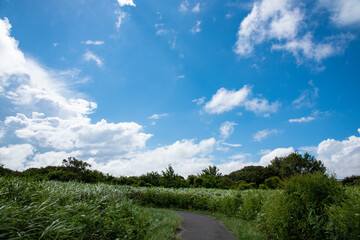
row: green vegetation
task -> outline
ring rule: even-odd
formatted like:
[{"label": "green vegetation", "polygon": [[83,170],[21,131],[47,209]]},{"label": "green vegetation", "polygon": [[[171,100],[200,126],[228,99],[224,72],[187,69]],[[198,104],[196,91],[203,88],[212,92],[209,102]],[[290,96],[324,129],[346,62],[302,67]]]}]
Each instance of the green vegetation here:
[{"label": "green vegetation", "polygon": [[29,180],[0,178],[0,239],[173,239],[175,231],[181,220],[172,212],[149,209],[134,205],[126,196],[127,188],[101,184],[85,184],[72,182],[66,183],[51,181],[38,182]]},{"label": "green vegetation", "polygon": [[[322,162],[317,160],[306,152],[303,156],[299,152],[295,152],[286,157],[275,158],[268,167],[256,166],[247,166],[242,169],[233,172],[228,175],[222,175],[216,166],[210,166],[204,169],[198,175],[190,175],[187,179],[177,174],[170,164],[160,175],[158,172],[149,172],[138,177],[133,176],[129,177],[115,177],[107,174],[107,175],[95,170],[90,170],[91,165],[85,162],[72,157],[63,160],[62,166],[50,166],[43,168],[31,168],[21,172],[14,171],[7,169],[0,165],[0,176],[13,176],[29,178],[39,180],[77,181],[87,183],[96,183],[100,182],[117,185],[125,185],[147,187],[161,186],[167,188],[208,188],[231,189],[243,190],[260,188],[261,189],[272,189],[281,187],[281,181],[296,175],[313,173],[319,171],[325,173],[325,168]],[[347,183],[359,181],[353,177]]]},{"label": "green vegetation", "polygon": [[318,239],[327,240],[360,239],[360,196],[359,175],[346,178],[340,182],[326,174],[324,165],[309,154],[302,155],[296,152],[286,157],[274,159],[268,167],[249,166],[224,176],[215,165],[204,169],[197,175],[191,175],[186,179],[176,173],[170,164],[162,173],[150,172],[138,177],[113,177],[91,169],[88,163],[72,158],[65,159],[62,166],[50,166],[38,169],[34,168],[19,172],[10,170],[0,166],[0,206],[0,239],[173,239],[175,229],[179,226],[180,220],[174,212],[153,208],[182,209],[210,214],[221,220],[238,239]]}]

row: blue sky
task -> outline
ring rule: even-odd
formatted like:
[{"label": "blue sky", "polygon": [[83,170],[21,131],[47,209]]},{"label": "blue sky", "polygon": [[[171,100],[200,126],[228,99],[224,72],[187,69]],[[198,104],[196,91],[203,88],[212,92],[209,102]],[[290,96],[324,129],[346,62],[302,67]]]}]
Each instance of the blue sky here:
[{"label": "blue sky", "polygon": [[94,169],[115,175],[138,175],[151,171],[161,171],[171,164],[177,172],[185,176],[198,173],[205,167],[215,164],[225,174],[248,165],[266,165],[276,156],[285,156],[293,151],[308,152],[324,162],[330,171],[342,177],[360,173],[360,113],[359,109],[360,41],[360,0],[334,0],[300,1],[294,0],[230,1],[140,1],[134,0],[72,1],[8,0],[0,2],[0,146],[0,162],[6,167],[19,170],[50,165],[60,165],[63,158],[73,156],[91,163]]}]

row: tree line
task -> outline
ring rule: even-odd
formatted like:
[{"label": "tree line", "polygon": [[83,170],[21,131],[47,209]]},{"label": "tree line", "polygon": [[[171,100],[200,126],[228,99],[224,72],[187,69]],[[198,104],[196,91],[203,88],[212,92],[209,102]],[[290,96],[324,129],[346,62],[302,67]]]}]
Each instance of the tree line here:
[{"label": "tree line", "polygon": [[[140,176],[120,177],[115,177],[109,174],[105,174],[99,171],[91,169],[91,165],[84,161],[71,157],[64,159],[61,166],[50,166],[39,168],[30,168],[20,172],[5,168],[0,164],[0,176],[11,176],[28,178],[40,180],[75,181],[89,183],[96,183],[100,182],[119,185],[126,185],[146,187],[185,188],[208,188],[237,189],[241,190],[248,189],[271,189],[280,188],[283,180],[287,179],[295,175],[309,174],[317,172],[326,173],[326,168],[322,162],[314,157],[307,153],[303,155],[298,152],[295,152],[285,157],[275,157],[268,166],[247,166],[239,170],[234,171],[227,175],[222,175],[216,166],[209,166],[196,175],[190,175],[186,178],[177,174],[171,165],[160,173],[152,171]],[[342,180],[344,185],[360,185],[360,176],[351,176]]]}]

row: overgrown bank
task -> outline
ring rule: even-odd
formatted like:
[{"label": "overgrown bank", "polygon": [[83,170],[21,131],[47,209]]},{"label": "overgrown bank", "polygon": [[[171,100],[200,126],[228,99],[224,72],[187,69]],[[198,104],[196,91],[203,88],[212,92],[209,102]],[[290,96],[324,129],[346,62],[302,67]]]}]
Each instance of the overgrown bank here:
[{"label": "overgrown bank", "polygon": [[175,229],[180,225],[180,219],[172,212],[141,207],[134,204],[127,197],[127,188],[101,184],[88,184],[72,182],[65,183],[54,181],[37,181],[12,178],[0,178],[0,239],[155,239],[173,239]]},{"label": "overgrown bank", "polygon": [[[333,178],[319,172],[312,174],[298,175],[285,182],[282,190],[250,190],[240,191],[232,190],[196,189],[132,188],[128,193],[130,198],[136,200],[140,205],[168,208],[178,208],[188,210],[207,211],[211,213],[218,214],[233,233],[240,239],[251,239],[258,235],[257,239],[330,239],[359,239],[360,235],[360,187],[344,187]],[[239,230],[239,225],[236,221],[251,225],[256,225],[253,233],[244,233],[243,229]]]}]

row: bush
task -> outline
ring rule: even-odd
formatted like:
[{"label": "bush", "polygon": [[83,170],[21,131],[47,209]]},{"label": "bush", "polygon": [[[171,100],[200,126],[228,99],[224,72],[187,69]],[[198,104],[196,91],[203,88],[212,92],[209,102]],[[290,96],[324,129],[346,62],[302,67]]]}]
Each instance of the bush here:
[{"label": "bush", "polygon": [[352,187],[347,189],[346,190],[346,195],[345,199],[343,203],[339,205],[333,205],[329,206],[328,211],[329,218],[328,231],[331,239],[345,240],[350,239],[360,239],[360,187]]},{"label": "bush", "polygon": [[342,181],[341,181],[344,186],[360,186],[360,176],[358,176],[352,175],[354,176],[344,178]]},{"label": "bush", "polygon": [[329,218],[326,208],[329,205],[338,203],[343,199],[344,193],[340,185],[335,179],[319,172],[313,174],[299,175],[292,178],[285,183],[284,192],[269,200],[264,208],[264,212],[262,216],[262,226],[270,238],[281,239],[326,239],[326,230]]},{"label": "bush", "polygon": [[281,179],[279,177],[275,176],[273,177],[271,177],[265,180],[265,184],[266,188],[271,189],[275,189],[280,187],[281,185]]},{"label": "bush", "polygon": [[263,202],[263,194],[261,194],[265,191],[255,190],[249,190],[242,194],[242,203],[239,214],[240,218],[244,219],[245,220],[255,220],[262,208]]}]

